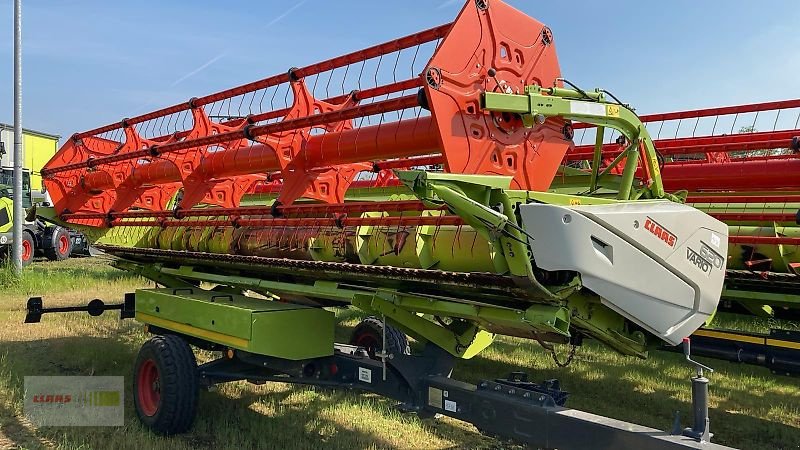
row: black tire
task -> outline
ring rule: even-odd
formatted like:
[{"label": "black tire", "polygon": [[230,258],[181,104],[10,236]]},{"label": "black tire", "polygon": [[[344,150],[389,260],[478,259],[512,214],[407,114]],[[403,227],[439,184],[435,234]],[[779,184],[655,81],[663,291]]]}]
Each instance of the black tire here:
[{"label": "black tire", "polygon": [[376,352],[382,351],[383,343],[383,333],[385,327],[387,353],[392,354],[400,354],[407,355],[411,353],[407,337],[403,332],[393,326],[384,324],[384,322],[376,317],[371,316],[361,321],[352,332],[350,340],[350,345],[356,345],[365,348],[371,357],[375,357]]},{"label": "black tire", "polygon": [[22,263],[23,267],[29,265],[33,261],[36,248],[34,238],[29,232],[25,231],[23,232],[22,247]]},{"label": "black tire", "polygon": [[72,251],[72,242],[68,230],[62,227],[54,226],[46,227],[42,235],[43,253],[47,259],[53,261],[60,261],[68,259]]},{"label": "black tire", "polygon": [[[187,342],[175,335],[160,335],[150,338],[140,349],[134,369],[133,394],[136,412],[141,422],[156,434],[171,435],[186,432],[193,423],[198,405],[199,381],[195,356]],[[150,378],[152,370],[156,370],[155,381]],[[154,392],[157,392],[157,399],[151,398]]]}]

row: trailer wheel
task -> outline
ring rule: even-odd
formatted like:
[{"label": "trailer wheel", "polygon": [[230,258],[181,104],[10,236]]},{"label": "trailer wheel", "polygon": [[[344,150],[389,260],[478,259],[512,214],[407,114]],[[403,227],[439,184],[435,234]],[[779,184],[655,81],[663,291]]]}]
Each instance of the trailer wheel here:
[{"label": "trailer wheel", "polygon": [[70,238],[68,230],[62,227],[57,227],[47,227],[44,232],[43,239],[44,254],[49,260],[56,261],[61,261],[69,258],[72,251],[72,242]]},{"label": "trailer wheel", "polygon": [[350,340],[350,344],[365,348],[370,356],[374,358],[376,353],[382,349],[383,345],[383,335],[385,327],[387,353],[392,354],[402,354],[406,355],[410,354],[410,349],[407,337],[402,331],[390,325],[386,325],[383,321],[376,317],[371,316],[361,321],[356,327],[352,333]]},{"label": "trailer wheel", "polygon": [[151,338],[141,347],[135,365],[133,381],[134,401],[137,414],[142,423],[157,434],[170,435],[186,432],[191,426],[195,417],[198,403],[199,381],[195,356],[188,344],[182,338],[172,335],[159,335]]},{"label": "trailer wheel", "polygon": [[29,265],[33,260],[35,250],[35,246],[33,236],[28,232],[23,232],[21,257],[23,266]]}]

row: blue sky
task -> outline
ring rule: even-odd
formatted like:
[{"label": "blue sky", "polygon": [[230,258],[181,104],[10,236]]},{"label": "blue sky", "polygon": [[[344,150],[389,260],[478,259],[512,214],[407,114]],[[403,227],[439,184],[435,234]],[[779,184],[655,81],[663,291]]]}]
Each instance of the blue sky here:
[{"label": "blue sky", "polygon": [[[263,77],[444,23],[454,19],[464,0],[357,1],[353,0],[259,1],[116,1],[24,0],[24,126],[65,136],[73,133]],[[644,1],[624,0],[556,2],[508,0],[512,5],[552,27],[564,76],[586,88],[605,87],[644,113],[793,98],[800,96],[800,11],[795,0],[754,2],[745,0],[713,1]],[[0,2],[0,103],[0,122],[12,123],[12,0]]]}]

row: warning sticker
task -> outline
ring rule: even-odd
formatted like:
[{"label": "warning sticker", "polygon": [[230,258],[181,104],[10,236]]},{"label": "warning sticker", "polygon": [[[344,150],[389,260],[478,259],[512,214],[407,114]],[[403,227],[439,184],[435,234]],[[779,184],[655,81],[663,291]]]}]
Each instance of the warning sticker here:
[{"label": "warning sticker", "polygon": [[371,383],[371,370],[366,368],[360,367],[358,369],[358,377],[359,381],[367,383]]},{"label": "warning sticker", "polygon": [[652,155],[650,159],[653,173],[654,176],[659,176],[660,174],[660,170],[659,166],[660,166],[656,155]]},{"label": "warning sticker", "polygon": [[457,403],[453,401],[447,400],[445,400],[444,404],[444,408],[446,411],[457,412]]},{"label": "warning sticker", "polygon": [[429,387],[428,398],[428,405],[439,409],[443,409],[443,391],[437,388]]},{"label": "warning sticker", "polygon": [[612,117],[619,117],[620,115],[620,106],[618,105],[607,105],[606,109],[607,115],[607,116]]},{"label": "warning sticker", "polygon": [[570,112],[573,114],[585,115],[594,116],[606,116],[606,105],[598,103],[585,102],[581,101],[570,101]]}]

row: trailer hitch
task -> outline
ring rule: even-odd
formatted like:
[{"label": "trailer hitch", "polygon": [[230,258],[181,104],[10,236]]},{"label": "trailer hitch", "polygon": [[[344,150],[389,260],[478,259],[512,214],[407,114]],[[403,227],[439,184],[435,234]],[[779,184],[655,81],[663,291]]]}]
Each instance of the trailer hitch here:
[{"label": "trailer hitch", "polygon": [[42,297],[32,297],[28,299],[26,307],[26,314],[24,323],[39,323],[43,314],[50,313],[80,312],[83,311],[88,312],[90,316],[96,317],[102,315],[105,311],[116,310],[120,310],[120,319],[134,318],[135,314],[135,295],[132,293],[125,293],[123,303],[113,304],[106,304],[100,299],[94,299],[88,302],[87,306],[78,306],[56,307],[45,308],[43,305]]},{"label": "trailer hitch", "polygon": [[570,393],[561,389],[558,379],[551,379],[545,380],[541,383],[535,383],[528,380],[528,374],[520,371],[514,371],[509,374],[507,378],[496,379],[493,381],[484,380],[479,383],[478,388],[499,391],[503,391],[510,395],[517,394],[525,399],[529,398],[534,394],[538,394],[540,402],[546,406],[564,406]]}]

